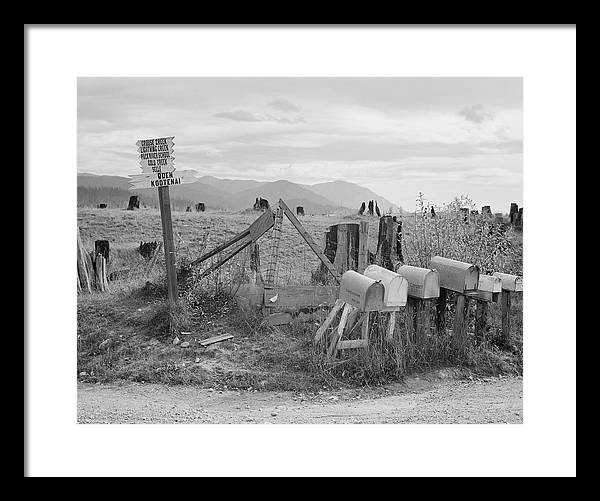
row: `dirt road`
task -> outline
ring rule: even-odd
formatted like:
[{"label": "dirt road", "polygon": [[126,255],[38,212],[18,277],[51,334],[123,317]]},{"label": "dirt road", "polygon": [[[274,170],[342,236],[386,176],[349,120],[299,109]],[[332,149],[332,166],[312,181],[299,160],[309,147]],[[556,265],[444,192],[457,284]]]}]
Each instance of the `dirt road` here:
[{"label": "dirt road", "polygon": [[522,423],[522,378],[510,377],[460,381],[429,380],[421,378],[412,378],[403,384],[389,385],[383,388],[352,390],[324,390],[318,393],[306,394],[286,392],[269,392],[217,390],[191,387],[128,383],[121,385],[78,384],[78,423],[87,423],[326,423]]}]

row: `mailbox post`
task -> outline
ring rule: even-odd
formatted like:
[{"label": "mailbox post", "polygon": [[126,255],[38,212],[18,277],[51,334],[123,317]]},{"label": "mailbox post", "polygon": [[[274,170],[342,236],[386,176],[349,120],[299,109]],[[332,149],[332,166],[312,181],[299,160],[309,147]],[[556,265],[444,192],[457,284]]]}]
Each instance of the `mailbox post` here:
[{"label": "mailbox post", "polygon": [[520,276],[497,272],[493,274],[493,275],[501,280],[502,286],[501,300],[502,332],[502,344],[505,346],[509,346],[512,340],[511,336],[510,321],[511,299],[511,295],[515,293],[522,293],[523,289],[523,280]]},{"label": "mailbox post", "polygon": [[[345,349],[366,348],[368,344],[369,326],[369,316],[371,312],[390,313],[386,337],[390,340],[393,336],[395,323],[395,313],[407,303],[408,281],[398,274],[379,266],[373,265],[366,268],[364,275],[352,270],[346,271],[341,278],[339,297],[330,313],[318,329],[313,340],[318,344],[324,337],[328,329],[333,326],[333,332],[327,352],[329,358],[333,357],[339,349]],[[348,338],[358,327],[362,326],[360,339],[341,339],[346,333]],[[341,310],[341,316],[336,328],[334,321]]]},{"label": "mailbox post", "polygon": [[476,297],[476,308],[475,335],[476,341],[479,343],[487,338],[489,330],[488,318],[489,314],[489,303],[494,302],[498,302],[502,289],[502,283],[500,278],[492,275],[480,275],[478,285],[478,294]]},{"label": "mailbox post", "polygon": [[431,268],[437,270],[440,276],[440,286],[442,289],[456,293],[456,309],[452,332],[452,342],[455,352],[459,354],[463,352],[467,344],[467,333],[469,302],[469,298],[476,297],[478,293],[479,275],[479,269],[476,265],[438,256],[431,258],[430,265]]},{"label": "mailbox post", "polygon": [[397,272],[402,276],[406,278],[408,282],[408,298],[406,308],[406,327],[409,338],[418,343],[423,343],[426,339],[430,329],[430,320],[432,307],[431,303],[437,300],[440,294],[440,286],[439,273],[435,270],[407,265],[402,265],[397,268]]}]

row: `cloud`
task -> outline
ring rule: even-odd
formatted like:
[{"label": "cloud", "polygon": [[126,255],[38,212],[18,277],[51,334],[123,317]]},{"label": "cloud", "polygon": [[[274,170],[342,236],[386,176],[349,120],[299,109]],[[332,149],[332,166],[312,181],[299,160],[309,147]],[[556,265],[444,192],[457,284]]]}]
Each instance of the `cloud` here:
[{"label": "cloud", "polygon": [[481,123],[495,119],[495,114],[489,110],[485,108],[485,106],[481,104],[474,104],[476,105],[467,106],[461,109],[458,113],[462,116],[467,120],[476,123]]},{"label": "cloud", "polygon": [[270,101],[267,105],[279,111],[284,112],[289,112],[300,111],[301,107],[297,105],[286,99],[281,98]]},{"label": "cloud", "polygon": [[305,123],[304,118],[300,117],[292,119],[285,117],[280,117],[269,114],[265,114],[255,113],[243,110],[235,110],[237,111],[225,112],[221,112],[213,114],[214,117],[223,118],[235,121],[246,122],[273,122],[287,124]]}]

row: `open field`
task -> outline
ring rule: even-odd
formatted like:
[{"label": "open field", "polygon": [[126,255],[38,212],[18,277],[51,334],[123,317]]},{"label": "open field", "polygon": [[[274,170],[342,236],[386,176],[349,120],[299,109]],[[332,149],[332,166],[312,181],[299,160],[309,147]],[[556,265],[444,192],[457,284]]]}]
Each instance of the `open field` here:
[{"label": "open field", "polygon": [[[410,363],[386,365],[378,362],[377,370],[366,369],[360,356],[352,356],[337,368],[325,367],[315,352],[312,340],[320,318],[306,324],[294,321],[290,326],[274,328],[267,325],[261,315],[240,309],[231,296],[237,281],[243,281],[244,273],[231,272],[247,269],[247,254],[243,252],[201,283],[190,295],[183,292],[182,309],[176,316],[176,333],[181,342],[190,342],[189,347],[172,344],[174,334],[165,303],[164,262],[161,256],[150,274],[146,275],[147,263],[137,251],[140,241],[163,240],[158,210],[82,209],[78,210],[78,224],[85,247],[92,250],[95,239],[109,239],[111,252],[109,272],[125,269],[130,270],[125,278],[110,282],[111,293],[79,294],[78,299],[78,372],[80,382],[107,383],[121,380],[144,383],[191,384],[206,388],[246,390],[311,391],[333,386],[346,388],[397,381],[410,372],[431,370],[459,364],[467,374],[494,375],[522,375],[522,298],[515,297],[511,314],[515,343],[512,347],[501,349],[491,343],[480,346],[466,359],[458,362],[451,357],[442,343],[411,353]],[[179,266],[199,256],[206,233],[208,250],[247,228],[259,215],[255,213],[207,212],[172,212]],[[319,261],[289,222],[284,218],[277,285],[311,284],[311,273],[317,269]],[[322,249],[324,244],[324,231],[330,225],[341,222],[358,221],[359,217],[306,216],[301,218],[302,224]],[[411,218],[404,218],[404,234],[407,263],[411,264],[419,256],[411,253],[418,235]],[[363,217],[369,224],[369,251],[375,252],[379,218]],[[197,343],[201,340],[222,333],[233,334],[232,340],[204,348]],[[269,232],[259,240],[261,248],[261,267],[264,275],[269,257]],[[500,305],[490,304],[494,334],[500,330]],[[521,234],[509,234],[520,254]],[[520,273],[521,261],[515,260],[510,271]],[[402,311],[398,316],[400,325],[403,321]]]}]

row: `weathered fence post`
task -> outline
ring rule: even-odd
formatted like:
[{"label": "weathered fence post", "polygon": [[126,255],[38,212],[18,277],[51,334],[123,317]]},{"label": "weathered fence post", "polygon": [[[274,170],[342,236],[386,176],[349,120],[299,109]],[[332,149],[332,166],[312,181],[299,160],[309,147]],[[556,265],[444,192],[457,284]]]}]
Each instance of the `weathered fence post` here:
[{"label": "weathered fence post", "polygon": [[501,294],[501,317],[502,321],[501,340],[503,346],[510,346],[511,338],[511,333],[510,324],[511,320],[510,316],[511,304],[511,294],[508,290],[503,290]]},{"label": "weathered fence post", "polygon": [[475,338],[477,343],[481,343],[488,338],[489,328],[488,318],[489,310],[489,306],[488,302],[484,301],[476,301],[476,308],[475,331]]},{"label": "weathered fence post", "polygon": [[250,259],[251,281],[252,284],[257,284],[262,283],[262,278],[260,272],[260,256],[259,245],[256,241],[250,248]]},{"label": "weathered fence post", "polygon": [[81,289],[87,292],[91,292],[93,284],[93,276],[92,278],[93,267],[91,259],[89,255],[83,246],[79,228],[77,230],[77,262],[78,278]]},{"label": "weathered fence post", "polygon": [[363,273],[365,269],[369,264],[368,255],[368,222],[364,221],[359,222],[358,243],[358,265],[357,270],[359,273]]},{"label": "weathered fence post", "polygon": [[440,288],[439,295],[436,305],[436,329],[439,334],[444,334],[446,330],[446,321],[447,299],[447,290],[443,288]]},{"label": "weathered fence post", "polygon": [[453,327],[452,343],[454,350],[458,353],[463,353],[464,349],[467,344],[467,329],[468,319],[469,299],[463,294],[457,293],[456,304],[456,309]]},{"label": "weathered fence post", "polygon": [[279,244],[282,230],[283,212],[283,208],[278,207],[276,212],[272,235],[271,238],[271,254],[266,277],[266,286],[272,288],[276,280],[277,265],[279,250]]}]

